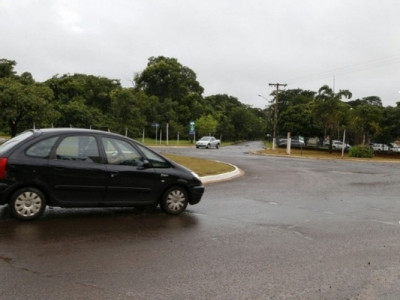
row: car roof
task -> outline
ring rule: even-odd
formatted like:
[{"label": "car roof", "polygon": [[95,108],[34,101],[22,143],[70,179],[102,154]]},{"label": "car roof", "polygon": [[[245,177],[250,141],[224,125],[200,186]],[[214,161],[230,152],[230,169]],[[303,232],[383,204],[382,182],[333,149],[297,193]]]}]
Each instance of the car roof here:
[{"label": "car roof", "polygon": [[136,142],[135,140],[126,136],[116,133],[112,133],[112,132],[94,129],[78,128],[44,128],[40,129],[34,129],[26,130],[25,132],[29,131],[33,132],[33,136],[44,135],[49,136],[53,135],[66,134],[73,134],[80,133],[93,134],[111,136],[120,138],[124,138],[132,140]]},{"label": "car roof", "polygon": [[34,133],[57,133],[61,134],[66,133],[90,133],[105,134],[116,135],[121,136],[121,135],[107,131],[98,130],[94,129],[76,128],[45,128],[41,129],[34,129],[28,130],[26,131],[31,131]]}]

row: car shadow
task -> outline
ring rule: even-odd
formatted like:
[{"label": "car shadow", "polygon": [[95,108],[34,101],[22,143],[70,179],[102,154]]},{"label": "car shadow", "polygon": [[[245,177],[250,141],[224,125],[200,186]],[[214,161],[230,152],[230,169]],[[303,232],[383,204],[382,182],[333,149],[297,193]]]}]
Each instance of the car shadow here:
[{"label": "car shadow", "polygon": [[32,221],[22,221],[12,218],[8,211],[8,206],[0,208],[0,238],[2,242],[21,240],[26,242],[31,241],[39,242],[60,241],[66,241],[70,242],[88,240],[108,240],[130,238],[149,238],[161,236],[166,232],[173,233],[178,230],[182,229],[189,230],[196,227],[198,223],[198,217],[188,210],[177,216],[171,215],[167,215],[158,208],[149,209],[147,208],[101,208],[75,209],[47,208],[45,214],[39,219]]}]

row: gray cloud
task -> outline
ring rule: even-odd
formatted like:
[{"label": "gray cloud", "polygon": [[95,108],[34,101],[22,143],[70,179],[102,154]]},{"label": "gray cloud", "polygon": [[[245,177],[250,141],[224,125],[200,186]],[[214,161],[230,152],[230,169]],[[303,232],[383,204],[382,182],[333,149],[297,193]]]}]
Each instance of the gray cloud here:
[{"label": "gray cloud", "polygon": [[317,91],[324,84],[334,85],[335,89],[349,89],[353,94],[353,99],[375,95],[381,97],[385,106],[395,104],[400,98],[400,17],[400,2],[396,0],[341,0],[309,1],[283,0],[279,1],[263,0],[167,0],[163,1],[149,0],[82,1],[72,0],[22,0],[14,1],[0,0],[0,33],[2,40],[0,47],[1,58],[17,60],[17,72],[30,71],[36,80],[43,81],[56,74],[79,73],[98,75],[120,80],[124,86],[129,86],[134,73],[143,71],[149,57],[161,55],[177,58],[179,62],[195,71],[206,95],[222,93],[236,97],[243,103],[263,108],[268,103],[257,94],[268,97],[272,90],[267,83],[274,82],[288,83],[287,88],[299,88]]}]

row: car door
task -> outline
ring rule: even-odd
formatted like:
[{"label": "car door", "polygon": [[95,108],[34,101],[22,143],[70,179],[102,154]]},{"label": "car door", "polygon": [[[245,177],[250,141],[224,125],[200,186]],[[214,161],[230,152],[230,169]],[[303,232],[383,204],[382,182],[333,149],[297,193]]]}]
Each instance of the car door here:
[{"label": "car door", "polygon": [[119,206],[152,203],[156,201],[160,191],[161,178],[160,174],[157,174],[152,167],[146,163],[145,159],[141,153],[135,148],[133,144],[125,140],[111,137],[102,137],[102,143],[107,159],[107,173],[108,171],[107,188],[104,201],[104,205],[121,205]]},{"label": "car door", "polygon": [[49,167],[48,181],[51,188],[53,197],[63,206],[96,206],[102,202],[106,188],[106,180],[107,176],[106,169],[104,162],[105,159],[101,157],[97,141],[95,136],[84,134],[75,134],[62,137],[60,141],[57,145],[49,162],[50,168]]}]

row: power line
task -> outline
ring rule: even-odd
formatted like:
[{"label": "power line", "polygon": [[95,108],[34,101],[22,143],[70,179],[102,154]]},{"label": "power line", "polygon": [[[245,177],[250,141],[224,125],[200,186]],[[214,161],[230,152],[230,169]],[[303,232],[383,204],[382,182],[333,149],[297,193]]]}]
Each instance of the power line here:
[{"label": "power line", "polygon": [[386,65],[391,64],[391,65],[400,63],[400,53],[395,55],[389,56],[375,59],[358,63],[345,66],[339,67],[329,70],[292,78],[288,80],[292,84],[296,84],[304,82],[311,81],[328,78],[332,78],[333,76],[344,75],[365,71],[370,69],[374,69],[382,67]]}]

